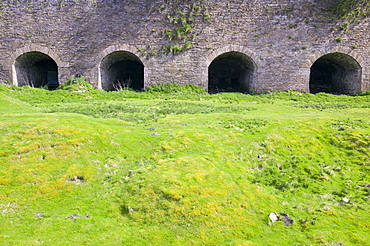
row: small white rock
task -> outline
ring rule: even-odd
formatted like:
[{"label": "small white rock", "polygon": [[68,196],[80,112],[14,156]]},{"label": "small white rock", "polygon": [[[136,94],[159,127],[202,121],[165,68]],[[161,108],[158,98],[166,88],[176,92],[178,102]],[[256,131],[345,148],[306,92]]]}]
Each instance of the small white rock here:
[{"label": "small white rock", "polygon": [[347,203],[350,201],[350,200],[346,198],[342,198],[340,201]]},{"label": "small white rock", "polygon": [[133,213],[134,212],[134,208],[133,210],[132,208],[128,206],[127,208],[128,208],[129,213]]},{"label": "small white rock", "polygon": [[273,222],[275,222],[279,220],[279,215],[275,212],[271,212],[269,216],[269,219]]}]

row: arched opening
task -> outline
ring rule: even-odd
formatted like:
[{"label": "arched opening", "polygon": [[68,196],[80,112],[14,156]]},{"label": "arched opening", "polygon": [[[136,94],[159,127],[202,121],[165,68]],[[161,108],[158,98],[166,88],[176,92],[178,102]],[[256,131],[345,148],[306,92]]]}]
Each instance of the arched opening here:
[{"label": "arched opening", "polygon": [[337,94],[348,94],[350,95],[355,94],[361,91],[361,81],[362,71],[361,67],[357,61],[352,57],[346,54],[336,52],[325,55],[321,57],[313,64],[311,68],[310,79],[310,93],[317,93],[321,92]]},{"label": "arched opening", "polygon": [[55,61],[49,56],[43,53],[34,51],[32,52],[28,52],[21,55],[17,58],[14,65],[16,73],[17,81],[18,86],[23,86],[28,85],[28,86],[40,88],[41,87],[46,87],[50,90],[53,90],[59,86],[58,77],[58,67]]},{"label": "arched opening", "polygon": [[228,92],[249,92],[253,81],[255,70],[255,64],[253,60],[248,56],[240,52],[231,51],[220,55],[213,60],[209,67],[208,72],[208,89],[209,93]]},{"label": "arched opening", "polygon": [[104,57],[101,63],[100,68],[102,88],[107,91],[111,91],[120,90],[126,88],[131,88],[135,90],[141,90],[144,86],[144,65],[138,57],[132,53],[125,51],[116,51]]}]

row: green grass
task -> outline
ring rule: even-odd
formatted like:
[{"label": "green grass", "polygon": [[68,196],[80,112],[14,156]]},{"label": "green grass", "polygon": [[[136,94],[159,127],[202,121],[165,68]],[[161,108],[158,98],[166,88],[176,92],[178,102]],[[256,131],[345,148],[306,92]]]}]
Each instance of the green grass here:
[{"label": "green grass", "polygon": [[[24,87],[20,88],[1,86],[0,115],[1,146],[0,151],[0,245],[264,245],[369,245],[369,214],[370,178],[369,171],[370,123],[369,114],[370,96],[338,96],[320,93],[315,95],[292,92],[270,92],[255,96],[232,93],[209,95],[201,92],[193,93],[182,90],[137,92],[128,91],[108,92],[93,90],[82,93],[63,90],[49,91]],[[295,220],[293,225],[286,227],[283,222],[269,223],[268,216],[271,212],[285,213]],[[90,218],[69,218],[73,214]],[[33,215],[43,213],[45,217],[37,218]],[[346,197],[350,202],[341,202]]]}]

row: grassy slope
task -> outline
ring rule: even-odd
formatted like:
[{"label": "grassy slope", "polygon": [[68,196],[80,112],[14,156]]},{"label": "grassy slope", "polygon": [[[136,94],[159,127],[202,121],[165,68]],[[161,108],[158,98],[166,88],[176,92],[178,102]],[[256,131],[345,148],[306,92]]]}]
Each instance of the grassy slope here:
[{"label": "grassy slope", "polygon": [[[1,162],[0,179],[0,245],[7,245],[113,245],[369,245],[369,188],[364,187],[369,183],[370,109],[370,97],[350,97],[325,95],[302,95],[295,93],[275,93],[268,95],[252,96],[239,94],[154,96],[142,93],[112,93],[96,92],[88,93],[50,92],[25,88],[14,91],[2,87],[0,107]],[[281,221],[269,225],[267,215],[274,211],[287,214],[295,220],[293,226],[285,227]],[[90,215],[91,218],[69,219],[70,214]],[[33,217],[38,212],[44,213],[43,219]],[[339,202],[344,197],[350,199],[349,203]]]}]

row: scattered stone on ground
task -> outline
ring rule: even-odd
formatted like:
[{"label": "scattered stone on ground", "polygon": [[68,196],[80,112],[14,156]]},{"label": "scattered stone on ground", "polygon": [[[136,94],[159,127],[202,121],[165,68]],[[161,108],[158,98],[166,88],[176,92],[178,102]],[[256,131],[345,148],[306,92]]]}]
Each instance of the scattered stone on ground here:
[{"label": "scattered stone on ground", "polygon": [[341,199],[340,200],[340,201],[345,203],[349,203],[351,201],[347,198],[343,198]]},{"label": "scattered stone on ground", "polygon": [[35,214],[34,217],[39,218],[43,218],[44,216],[44,214],[40,212],[39,212]]},{"label": "scattered stone on ground", "polygon": [[80,216],[76,214],[72,214],[68,216],[70,217],[69,218],[73,219],[82,218],[87,218],[87,219],[92,217],[89,215],[84,216]]},{"label": "scattered stone on ground", "polygon": [[281,220],[284,222],[284,226],[289,226],[293,224],[294,220],[288,216],[289,215],[282,213],[283,214],[279,214],[275,212],[271,212],[269,216],[269,220],[270,218],[271,222],[275,222]]},{"label": "scattered stone on ground", "polygon": [[281,216],[284,223],[284,226],[289,226],[293,224],[293,219],[291,218],[286,214],[280,214],[280,216]]},{"label": "scattered stone on ground", "polygon": [[279,220],[280,218],[280,216],[275,212],[271,212],[269,216],[269,219],[273,222],[275,222]]},{"label": "scattered stone on ground", "polygon": [[81,182],[84,182],[85,180],[84,176],[80,175],[76,175],[78,176],[71,177],[65,182],[79,182],[77,183]]}]

